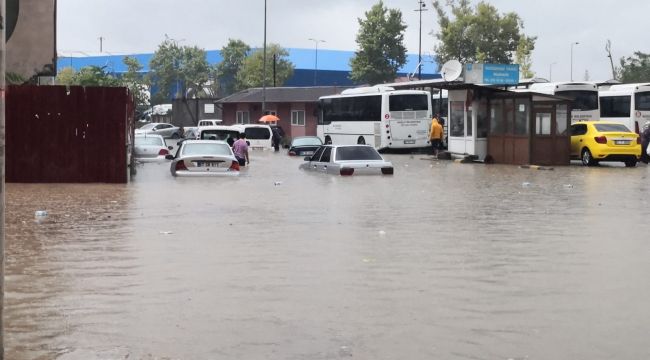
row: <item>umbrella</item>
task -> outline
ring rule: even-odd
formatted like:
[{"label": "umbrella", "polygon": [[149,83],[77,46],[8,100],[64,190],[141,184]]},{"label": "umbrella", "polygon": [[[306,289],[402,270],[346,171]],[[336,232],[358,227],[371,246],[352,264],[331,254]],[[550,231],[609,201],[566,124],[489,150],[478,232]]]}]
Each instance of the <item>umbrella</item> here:
[{"label": "umbrella", "polygon": [[264,115],[257,121],[267,123],[272,122],[276,122],[280,120],[277,116],[273,115]]}]

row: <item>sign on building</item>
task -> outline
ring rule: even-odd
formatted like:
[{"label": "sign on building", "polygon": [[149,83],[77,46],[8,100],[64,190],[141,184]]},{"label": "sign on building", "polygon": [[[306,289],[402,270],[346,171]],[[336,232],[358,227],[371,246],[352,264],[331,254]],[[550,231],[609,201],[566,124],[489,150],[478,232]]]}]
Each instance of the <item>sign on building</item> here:
[{"label": "sign on building", "polygon": [[466,64],[464,70],[464,81],[467,83],[495,85],[515,85],[519,83],[519,64]]}]

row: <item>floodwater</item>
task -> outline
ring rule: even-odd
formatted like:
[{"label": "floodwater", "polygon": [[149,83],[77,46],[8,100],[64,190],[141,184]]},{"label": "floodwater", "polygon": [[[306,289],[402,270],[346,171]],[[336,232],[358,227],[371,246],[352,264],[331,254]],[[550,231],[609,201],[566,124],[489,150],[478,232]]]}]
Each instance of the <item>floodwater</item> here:
[{"label": "floodwater", "polygon": [[[167,164],[144,164],[128,185],[41,185],[7,184],[5,343],[7,359],[341,359],[650,359],[650,304],[649,167],[559,167],[552,171],[527,170],[512,166],[469,164],[432,161],[424,155],[387,154],[397,169],[393,177],[339,177],[298,171],[302,159],[287,157],[284,153],[254,152],[250,167],[238,178],[172,179]],[[49,216],[35,220],[36,210],[46,210]]]}]

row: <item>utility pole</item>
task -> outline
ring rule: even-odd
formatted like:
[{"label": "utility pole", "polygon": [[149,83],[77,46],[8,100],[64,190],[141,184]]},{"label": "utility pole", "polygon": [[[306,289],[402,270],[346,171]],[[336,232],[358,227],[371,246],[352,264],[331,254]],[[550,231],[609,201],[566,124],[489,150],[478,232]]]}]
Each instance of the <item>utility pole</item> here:
[{"label": "utility pole", "polygon": [[101,36],[97,39],[99,39],[100,45],[100,53],[104,52],[103,51],[103,43],[104,37]]},{"label": "utility pole", "polygon": [[310,38],[307,40],[314,41],[315,45],[315,58],[314,77],[314,86],[318,85],[317,84],[318,61],[318,43],[321,42],[325,42],[325,40],[323,40],[312,38]]},{"label": "utility pole", "polygon": [[262,105],[262,115],[266,115],[266,64],[266,52],[267,48],[266,44],[267,36],[267,0],[264,0],[264,27],[263,50],[263,82]]},{"label": "utility pole", "polygon": [[571,52],[570,69],[570,81],[573,81],[573,49],[574,45],[578,45],[580,43],[578,42],[572,42],[571,45]]},{"label": "utility pole", "polygon": [[422,13],[423,11],[427,11],[425,3],[423,0],[418,0],[419,5],[419,9],[415,10],[413,10],[419,12],[419,40],[418,61],[418,80],[421,80],[421,73],[422,63],[421,48],[422,40],[421,42],[422,24]]},{"label": "utility pole", "polygon": [[5,285],[4,281],[5,275],[5,101],[6,97],[5,74],[5,50],[6,43],[5,38],[6,4],[6,0],[0,0],[0,94],[0,171],[1,175],[0,184],[0,360],[4,360],[4,301]]}]

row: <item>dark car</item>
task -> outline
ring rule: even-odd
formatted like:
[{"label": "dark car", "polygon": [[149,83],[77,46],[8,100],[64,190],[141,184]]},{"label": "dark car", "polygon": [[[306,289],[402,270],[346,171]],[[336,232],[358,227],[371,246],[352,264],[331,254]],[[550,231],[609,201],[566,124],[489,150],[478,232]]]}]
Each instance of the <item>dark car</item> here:
[{"label": "dark car", "polygon": [[304,136],[300,137],[297,137],[293,139],[288,152],[289,156],[306,156],[313,155],[318,148],[322,145],[322,141],[318,137],[314,136]]}]

